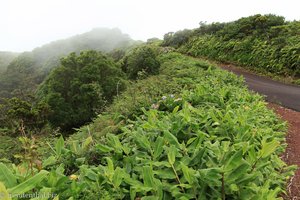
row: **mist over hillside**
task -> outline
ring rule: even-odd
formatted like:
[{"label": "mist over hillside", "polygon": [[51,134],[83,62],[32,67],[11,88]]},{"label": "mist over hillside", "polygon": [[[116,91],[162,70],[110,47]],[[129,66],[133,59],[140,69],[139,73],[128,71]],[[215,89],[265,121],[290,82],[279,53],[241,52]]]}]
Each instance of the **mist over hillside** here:
[{"label": "mist over hillside", "polygon": [[19,54],[20,53],[10,52],[0,51],[0,73],[4,72],[7,68],[7,67],[12,60],[16,58]]},{"label": "mist over hillside", "polygon": [[[0,75],[0,97],[9,97],[19,95],[20,90],[22,94],[31,93],[35,90],[37,85],[40,84],[53,68],[58,66],[60,58],[67,55],[72,52],[76,52],[77,53],[83,50],[95,50],[107,53],[115,49],[124,49],[138,42],[131,39],[128,34],[124,34],[117,28],[112,29],[104,28],[96,28],[91,31],[68,38],[52,42],[36,48],[30,52],[25,52],[16,57],[8,56],[3,65],[4,72]],[[17,95],[14,91],[19,91]]]},{"label": "mist over hillside", "polygon": [[91,31],[68,38],[52,42],[36,48],[32,51],[33,57],[34,55],[36,61],[40,63],[44,63],[50,59],[60,57],[63,55],[66,55],[72,52],[78,52],[84,50],[95,50],[104,52],[108,52],[114,49],[125,48],[129,46],[135,42],[127,34],[123,34],[120,30],[116,28],[112,29],[104,28],[96,28]]}]

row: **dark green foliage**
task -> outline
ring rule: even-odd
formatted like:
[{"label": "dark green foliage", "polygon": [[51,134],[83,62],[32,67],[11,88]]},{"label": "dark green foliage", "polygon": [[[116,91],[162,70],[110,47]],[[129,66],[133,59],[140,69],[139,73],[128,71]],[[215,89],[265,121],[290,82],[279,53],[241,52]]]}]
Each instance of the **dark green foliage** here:
[{"label": "dark green foliage", "polygon": [[205,22],[201,22],[199,23],[200,27],[194,30],[194,34],[192,35],[199,35],[210,34],[214,34],[223,29],[226,23],[224,23],[214,22],[210,24],[206,24]]},{"label": "dark green foliage", "polygon": [[269,38],[269,34],[268,31],[273,27],[280,26],[286,24],[284,17],[268,14],[270,15],[262,15],[258,14],[256,15],[242,18],[236,21],[228,23],[225,24],[223,28],[216,32],[217,36],[221,37],[225,40],[236,39],[242,39],[248,36],[255,36],[260,38],[267,39]]},{"label": "dark green foliage", "polygon": [[14,136],[12,136],[6,135],[2,132],[7,131],[2,129],[1,131],[0,129],[0,140],[2,144],[0,146],[0,153],[1,157],[0,158],[1,162],[14,162],[18,159],[14,158],[14,155],[20,152],[21,151],[21,147],[20,149],[18,142]]},{"label": "dark green foliage", "polygon": [[157,54],[154,48],[148,45],[144,45],[135,48],[131,51],[129,53],[123,60],[122,66],[122,70],[128,75],[129,79],[135,79],[133,80],[140,78],[139,76],[150,75],[154,75],[159,73],[159,70],[160,64],[157,59]]},{"label": "dark green foliage", "polygon": [[108,55],[109,56],[116,62],[120,61],[125,55],[126,53],[126,51],[121,49],[114,49],[114,50],[109,52]]},{"label": "dark green foliage", "polygon": [[37,133],[34,131],[41,129],[47,122],[47,118],[49,114],[50,110],[47,104],[41,102],[36,104],[36,99],[32,98],[25,100],[15,97],[8,99],[3,99],[0,108],[0,123],[2,128],[8,128],[7,133],[20,135],[21,133],[19,129],[21,125],[26,126],[27,131],[31,131],[33,133]]},{"label": "dark green foliage", "polygon": [[74,53],[72,53],[68,56],[61,59],[61,66],[55,69],[41,86],[37,94],[41,102],[47,103],[50,107],[52,111],[49,120],[54,127],[59,127],[65,131],[75,127],[78,127],[89,121],[105,108],[104,106],[111,102],[114,96],[123,89],[122,73],[115,63],[99,52],[93,51],[83,51],[78,56]]},{"label": "dark green foliage", "polygon": [[193,31],[186,29],[184,30],[178,31],[174,33],[172,32],[170,32],[164,35],[164,39],[162,45],[163,46],[171,46],[176,48],[182,45],[187,42],[192,35],[193,33]]}]

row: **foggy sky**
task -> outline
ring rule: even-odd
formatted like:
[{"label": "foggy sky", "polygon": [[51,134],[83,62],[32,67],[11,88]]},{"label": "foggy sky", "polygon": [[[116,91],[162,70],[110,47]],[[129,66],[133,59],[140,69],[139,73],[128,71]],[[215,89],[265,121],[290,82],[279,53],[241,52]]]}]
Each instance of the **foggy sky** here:
[{"label": "foggy sky", "polygon": [[89,31],[96,27],[120,28],[123,32],[129,34],[133,39],[140,40],[145,40],[152,37],[157,37],[162,38],[164,34],[170,31],[175,31],[186,28],[197,28],[200,21],[215,22],[224,22],[236,20],[238,18],[256,14],[268,14],[270,13],[284,16],[288,20],[300,20],[299,8],[300,6],[299,0],[208,0],[104,0],[0,0],[0,51],[29,51],[48,42]]}]

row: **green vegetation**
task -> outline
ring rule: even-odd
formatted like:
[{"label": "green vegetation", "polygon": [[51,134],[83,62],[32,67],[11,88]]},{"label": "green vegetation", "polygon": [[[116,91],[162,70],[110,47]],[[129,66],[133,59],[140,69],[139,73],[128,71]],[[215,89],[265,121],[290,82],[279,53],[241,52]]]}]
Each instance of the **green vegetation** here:
[{"label": "green vegetation", "polygon": [[151,75],[158,74],[160,65],[161,64],[157,61],[156,57],[157,52],[155,52],[154,48],[148,45],[149,46],[140,46],[135,48],[126,55],[123,60],[122,66],[122,70],[128,75],[129,79],[136,79],[144,75]]},{"label": "green vegetation", "polygon": [[160,74],[140,80],[129,86],[124,93],[116,98],[113,104],[91,124],[83,127],[66,141],[61,136],[43,156],[38,154],[33,140],[21,139],[22,147],[27,149],[18,166],[10,164],[0,164],[0,183],[0,189],[4,195],[25,193],[56,194],[57,199],[126,199],[279,199],[284,190],[286,182],[292,174],[293,168],[286,165],[279,157],[285,148],[285,136],[286,126],[277,118],[273,112],[267,109],[261,97],[250,93],[243,84],[243,80],[230,73],[221,70],[201,61],[176,53],[160,54],[157,59],[161,63]]},{"label": "green vegetation", "polygon": [[0,73],[3,73],[7,68],[7,67],[11,61],[17,57],[19,53],[9,52],[0,52]]},{"label": "green vegetation", "polygon": [[164,35],[164,39],[162,45],[163,46],[171,46],[177,48],[184,44],[188,42],[189,38],[192,36],[193,32],[193,31],[186,29],[184,30],[175,32],[170,32]]},{"label": "green vegetation", "polygon": [[61,66],[52,71],[45,82],[41,86],[37,93],[40,102],[44,102],[50,106],[51,112],[49,119],[50,123],[55,127],[60,127],[63,131],[67,131],[73,128],[81,126],[90,120],[103,110],[106,105],[111,102],[113,97],[125,87],[122,79],[123,75],[121,71],[114,62],[102,54],[96,51],[82,51],[78,57],[75,53],[73,53],[66,57],[61,59]]},{"label": "green vegetation", "polygon": [[284,18],[272,15],[255,15],[228,23],[201,24],[200,28],[180,31],[166,34],[163,41],[153,37],[144,44],[133,46],[135,42],[118,30],[99,29],[64,40],[54,42],[32,51],[21,54],[10,62],[6,70],[0,77],[0,139],[3,143],[0,147],[0,198],[5,200],[18,199],[24,194],[29,195],[25,199],[37,200],[32,195],[51,195],[51,199],[103,199],[140,199],[144,200],[177,199],[240,199],[244,200],[269,199],[280,199],[286,192],[286,185],[295,170],[295,166],[288,166],[280,157],[286,148],[285,137],[287,126],[267,107],[262,97],[247,90],[242,79],[211,64],[184,54],[240,64],[276,74],[299,77],[299,22],[286,22]]},{"label": "green vegetation", "polygon": [[95,50],[107,53],[115,49],[125,49],[137,43],[131,39],[128,35],[124,34],[118,29],[112,29],[98,28],[86,33],[81,34],[64,40],[59,40],[35,49],[31,52],[22,53],[9,64],[6,71],[1,75],[0,73],[0,98],[6,97],[4,98],[18,97],[23,98],[24,95],[33,95],[39,84],[43,82],[52,69],[60,65],[60,58],[74,52],[78,53],[84,50]]},{"label": "green vegetation", "polygon": [[288,76],[296,77],[296,79],[300,77],[300,21],[286,22],[283,17],[272,15],[255,15],[248,17],[242,18],[236,21],[227,23],[214,23],[210,24],[200,23],[200,27],[193,30],[192,34],[188,31],[184,34],[185,38],[189,37],[188,42],[183,43],[183,40],[178,40],[178,35],[183,32],[174,33],[171,38],[167,37],[164,42],[167,45],[178,47],[180,46],[180,51],[192,56],[201,57],[205,57],[219,61],[232,63],[247,67],[251,69],[263,72],[270,72],[275,75]]}]

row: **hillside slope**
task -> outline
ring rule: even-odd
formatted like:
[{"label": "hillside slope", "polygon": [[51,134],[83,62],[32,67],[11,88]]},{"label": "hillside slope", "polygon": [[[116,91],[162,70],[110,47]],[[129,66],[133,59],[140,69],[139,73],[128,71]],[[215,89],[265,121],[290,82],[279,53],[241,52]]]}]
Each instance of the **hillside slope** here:
[{"label": "hillside slope", "polygon": [[53,42],[37,48],[30,52],[26,52],[19,55],[18,57],[11,61],[6,70],[0,77],[0,91],[1,89],[0,97],[7,97],[18,96],[22,98],[25,94],[31,94],[44,79],[53,68],[59,65],[59,59],[64,56],[72,52],[79,52],[83,50],[96,50],[108,53],[114,49],[127,48],[136,43],[128,35],[124,34],[118,29],[114,29],[98,28],[86,33],[82,34],[66,39]]},{"label": "hillside slope", "polygon": [[0,73],[4,72],[5,70],[6,72],[7,67],[12,60],[16,58],[19,54],[19,53],[10,52],[6,52],[2,51],[1,53],[0,51]]},{"label": "hillside slope", "polygon": [[235,21],[226,23],[214,23],[210,24],[200,23],[200,27],[192,30],[179,31],[175,33],[165,35],[164,46],[170,46],[179,47],[181,52],[198,57],[205,57],[216,60],[235,64],[246,67],[255,71],[259,71],[263,73],[268,73],[272,76],[279,76],[283,77],[290,76],[294,79],[295,83],[299,83],[300,73],[300,21],[286,21],[283,17],[270,14],[268,15],[258,15],[241,18]]}]

